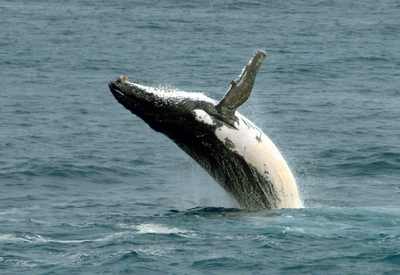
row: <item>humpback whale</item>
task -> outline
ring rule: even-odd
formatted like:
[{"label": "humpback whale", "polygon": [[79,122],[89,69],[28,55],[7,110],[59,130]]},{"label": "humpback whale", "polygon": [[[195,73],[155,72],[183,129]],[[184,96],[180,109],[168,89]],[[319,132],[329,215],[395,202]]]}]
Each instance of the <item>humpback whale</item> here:
[{"label": "humpback whale", "polygon": [[267,55],[262,51],[257,51],[236,80],[232,82],[224,97],[218,102],[200,93],[191,93],[175,90],[145,86],[132,81],[126,77],[122,76],[108,84],[111,92],[119,103],[146,122],[153,129],[166,135],[204,168],[239,204],[243,209],[254,210],[289,208],[301,208],[302,204],[294,177],[286,162],[272,141],[255,125],[236,110],[249,98],[256,76],[263,61]]}]

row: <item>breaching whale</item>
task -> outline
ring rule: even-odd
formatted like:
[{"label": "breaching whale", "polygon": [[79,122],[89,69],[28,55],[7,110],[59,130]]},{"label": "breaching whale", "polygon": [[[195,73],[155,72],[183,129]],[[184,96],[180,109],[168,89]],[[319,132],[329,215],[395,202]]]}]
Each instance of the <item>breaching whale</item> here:
[{"label": "breaching whale", "polygon": [[286,162],[272,141],[254,124],[236,111],[250,96],[259,69],[267,54],[262,51],[257,51],[244,69],[236,81],[232,81],[230,87],[222,100],[218,102],[200,93],[190,93],[174,90],[146,86],[130,81],[126,76],[121,76],[115,81],[109,82],[109,87],[112,93],[119,103],[146,122],[153,129],[166,135],[204,168],[230,195],[234,197],[243,209],[256,210],[283,208],[300,208],[302,205],[295,180]]}]

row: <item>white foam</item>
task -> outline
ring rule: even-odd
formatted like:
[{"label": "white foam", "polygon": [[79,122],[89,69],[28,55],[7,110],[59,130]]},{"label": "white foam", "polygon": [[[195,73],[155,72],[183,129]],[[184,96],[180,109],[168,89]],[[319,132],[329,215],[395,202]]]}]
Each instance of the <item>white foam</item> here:
[{"label": "white foam", "polygon": [[174,227],[166,227],[161,225],[155,224],[141,224],[136,227],[136,228],[139,232],[137,233],[144,234],[186,234],[190,233],[186,230],[184,230]]},{"label": "white foam", "polygon": [[15,242],[21,242],[25,240],[21,238],[17,238],[14,234],[4,234],[0,235],[0,243]]},{"label": "white foam", "polygon": [[27,235],[23,237],[17,237],[16,235],[12,234],[2,234],[4,235],[0,235],[0,243],[17,243],[21,242],[32,243],[60,243],[64,244],[73,243],[78,243],[89,242],[92,240],[57,240],[49,238],[42,237],[41,235]]}]

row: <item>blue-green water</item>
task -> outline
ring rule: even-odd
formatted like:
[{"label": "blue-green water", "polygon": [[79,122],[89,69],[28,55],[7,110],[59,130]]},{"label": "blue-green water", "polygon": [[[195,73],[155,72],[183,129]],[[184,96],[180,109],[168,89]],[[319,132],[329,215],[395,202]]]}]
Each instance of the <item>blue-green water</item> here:
[{"label": "blue-green water", "polygon": [[[277,1],[270,2],[200,1],[0,1],[0,74],[2,83],[0,107],[0,274],[400,274],[400,53],[400,3],[396,1]],[[275,143],[285,157],[296,177],[305,208],[258,212],[243,211],[202,169],[167,138],[151,129],[116,102],[106,84],[121,75],[144,84],[204,93],[216,99],[221,97],[257,49],[265,50],[268,55],[260,70],[250,99],[238,110],[261,128]]]}]

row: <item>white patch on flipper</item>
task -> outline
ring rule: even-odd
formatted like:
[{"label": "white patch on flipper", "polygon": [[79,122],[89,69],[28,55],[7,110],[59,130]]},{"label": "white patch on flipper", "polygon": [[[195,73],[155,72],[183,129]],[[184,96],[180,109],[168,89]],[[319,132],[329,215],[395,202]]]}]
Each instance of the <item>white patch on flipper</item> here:
[{"label": "white patch on flipper", "polygon": [[283,158],[279,151],[270,139],[255,125],[236,111],[236,116],[238,120],[235,124],[236,129],[224,125],[216,130],[216,135],[219,140],[225,144],[228,140],[235,145],[227,147],[232,151],[235,152],[244,158],[247,162],[257,169],[259,173],[270,180],[273,184],[275,193],[278,199],[276,208],[301,208],[302,204],[299,198],[296,182],[286,162]]},{"label": "white patch on flipper", "polygon": [[199,109],[196,109],[193,111],[195,115],[195,119],[200,122],[202,122],[209,125],[215,125],[214,121],[213,120],[209,114],[203,110]]}]

